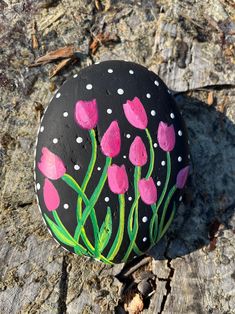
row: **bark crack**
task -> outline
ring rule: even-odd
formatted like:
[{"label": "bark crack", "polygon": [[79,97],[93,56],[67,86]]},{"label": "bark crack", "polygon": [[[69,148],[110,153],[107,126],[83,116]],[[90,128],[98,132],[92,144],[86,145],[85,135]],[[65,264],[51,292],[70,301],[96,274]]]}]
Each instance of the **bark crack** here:
[{"label": "bark crack", "polygon": [[165,289],[166,289],[166,293],[163,297],[161,304],[161,306],[160,310],[158,314],[162,314],[164,311],[165,306],[167,299],[171,292],[171,282],[174,275],[175,269],[172,267],[171,262],[173,260],[168,258],[167,263],[167,267],[169,268],[169,272],[168,276],[166,280]]},{"label": "bark crack", "polygon": [[67,311],[67,307],[66,303],[68,287],[68,276],[67,267],[68,265],[67,258],[65,255],[63,258],[62,265],[61,278],[59,287],[59,291],[58,308],[58,314],[65,314]]},{"label": "bark crack", "polygon": [[167,261],[167,266],[169,270],[169,273],[167,278],[163,278],[159,279],[162,281],[166,281],[165,287],[166,291],[166,294],[163,296],[161,304],[160,310],[158,313],[158,314],[162,314],[164,311],[166,303],[168,298],[171,293],[171,282],[174,275],[175,271],[174,267],[171,264],[172,258],[169,258],[169,256],[167,256],[167,252],[171,241],[169,240],[166,246],[165,252],[164,255]]}]

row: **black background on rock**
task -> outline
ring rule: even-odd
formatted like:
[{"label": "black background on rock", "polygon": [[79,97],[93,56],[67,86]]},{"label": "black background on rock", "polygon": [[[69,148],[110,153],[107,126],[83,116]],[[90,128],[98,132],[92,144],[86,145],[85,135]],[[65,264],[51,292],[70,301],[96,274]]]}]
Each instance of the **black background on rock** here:
[{"label": "black background on rock", "polygon": [[[133,177],[134,173],[134,167],[128,159],[130,145],[136,136],[140,136],[145,144],[149,156],[149,144],[144,130],[137,129],[128,122],[123,111],[123,104],[128,100],[132,100],[136,95],[144,105],[148,118],[148,127],[154,143],[157,143],[157,129],[160,121],[174,125],[176,136],[175,148],[171,152],[172,170],[167,192],[175,184],[178,171],[188,164],[188,152],[187,131],[181,115],[176,106],[173,98],[166,86],[157,75],[140,65],[131,62],[119,61],[107,61],[93,65],[81,70],[76,78],[71,78],[56,92],[62,94],[58,99],[55,95],[46,111],[41,124],[44,128],[44,132],[39,132],[36,153],[36,165],[40,160],[42,147],[46,147],[62,159],[69,174],[75,178],[80,185],[83,181],[91,156],[91,144],[88,130],[83,130],[74,120],[75,103],[79,100],[97,100],[99,118],[97,126],[97,132],[99,142],[113,120],[117,120],[121,131],[121,149],[120,154],[112,159],[112,163],[119,165],[125,164],[129,180],[129,188],[125,196],[126,205],[125,212],[125,230],[123,243],[113,262],[120,262],[129,244],[129,239],[127,231],[127,221],[129,213],[134,197]],[[73,235],[76,227],[76,208],[77,194],[60,179],[52,181],[59,193],[61,202],[57,212],[68,231]],[[119,207],[118,196],[111,192],[106,181],[105,186],[95,206],[97,218],[100,226],[104,220],[107,206],[111,207],[113,217],[113,227],[111,239],[103,252],[104,257],[108,253],[116,234],[119,223]],[[139,198],[139,229],[136,242],[142,251],[146,251],[149,247],[149,226],[151,214],[151,207],[146,205]],[[161,161],[166,160],[166,153],[158,146],[155,150],[155,162],[152,176],[155,182],[162,181],[161,187],[157,186],[158,196],[162,192],[166,176],[166,166],[161,166]],[[95,189],[105,163],[105,157],[97,146],[97,161],[92,176],[86,189],[88,199]],[[41,187],[38,194],[40,208],[53,220],[52,214],[47,210],[43,198],[43,191],[44,177],[36,166],[36,181]],[[87,219],[85,227],[88,238],[93,243],[93,231],[90,219]],[[165,222],[169,217],[174,199],[179,204],[179,191],[178,189],[170,203]],[[141,177],[145,177],[149,164],[149,158],[147,164],[142,167]],[[83,142],[79,144],[76,141],[76,137],[83,137]],[[120,95],[116,92],[120,88],[124,90],[124,94]],[[143,215],[149,218],[147,223],[142,222]],[[87,84],[92,84],[93,88],[89,90],[85,88]],[[62,208],[65,203],[70,205],[68,209]],[[151,110],[155,110],[157,115],[151,116]],[[178,130],[182,130],[183,135],[178,137]],[[103,198],[109,197],[110,201],[106,203]],[[58,138],[58,144],[53,143],[54,138]],[[164,201],[159,210],[160,218]],[[74,169],[75,164],[80,166],[79,170]],[[159,87],[154,84],[155,80],[159,81]],[[112,113],[108,114],[106,109],[112,109]],[[63,116],[64,111],[68,112],[68,117]],[[182,161],[178,162],[177,157],[182,156]],[[175,119],[169,116],[173,111]],[[143,237],[147,237],[147,241],[143,243]],[[151,98],[146,97],[147,93],[151,94]],[[109,74],[108,70],[112,68],[113,72]],[[133,69],[134,73],[130,75],[129,71]],[[130,195],[132,197],[132,201],[127,200]],[[101,167],[101,171],[97,171],[97,167]],[[126,139],[128,133],[132,136]],[[68,250],[72,249],[63,244]],[[135,255],[132,251],[130,258]],[[124,154],[127,158],[123,158]]]}]

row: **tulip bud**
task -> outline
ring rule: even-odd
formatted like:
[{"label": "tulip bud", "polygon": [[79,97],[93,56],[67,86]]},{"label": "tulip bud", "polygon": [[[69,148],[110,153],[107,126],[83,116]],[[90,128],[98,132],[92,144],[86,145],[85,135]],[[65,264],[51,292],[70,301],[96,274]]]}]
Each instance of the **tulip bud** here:
[{"label": "tulip bud", "polygon": [[149,179],[141,179],[138,183],[138,187],[140,194],[140,196],[143,202],[149,205],[156,203],[157,199],[157,189],[152,177],[147,178]]},{"label": "tulip bud", "polygon": [[94,99],[90,101],[85,101],[81,100],[76,103],[75,108],[75,121],[84,129],[90,130],[96,127],[98,120],[98,115],[97,104],[96,99]]},{"label": "tulip bud", "polygon": [[178,172],[177,177],[176,184],[177,188],[182,189],[183,189],[186,183],[188,177],[189,171],[189,166],[187,166],[183,168]]},{"label": "tulip bud", "polygon": [[142,140],[139,136],[136,136],[130,147],[129,156],[129,158],[132,164],[136,166],[143,166],[146,164],[147,160],[147,152],[144,144]]},{"label": "tulip bud", "polygon": [[129,186],[128,182],[128,178],[125,167],[124,165],[120,166],[115,165],[117,164],[112,164],[114,165],[109,166],[108,171],[108,181],[109,187],[112,192],[116,194],[123,194],[127,191]]},{"label": "tulip bud", "polygon": [[60,202],[60,198],[58,193],[52,182],[49,179],[45,178],[45,180],[43,188],[43,193],[44,201],[46,206],[49,211],[53,211],[57,209],[59,206]]},{"label": "tulip bud", "polygon": [[121,145],[121,138],[119,126],[117,121],[113,121],[110,125],[109,127],[104,134],[101,141],[101,149],[104,155],[108,157],[114,157],[118,155],[120,151]]},{"label": "tulip bud", "polygon": [[48,178],[53,180],[57,180],[58,179],[64,175],[66,171],[66,169],[62,160],[55,154],[51,152],[48,148],[44,147],[42,149],[42,154],[40,162],[38,162],[38,167],[42,174]]},{"label": "tulip bud", "polygon": [[135,127],[141,129],[145,129],[147,126],[148,121],[147,116],[145,109],[143,105],[138,97],[136,97],[132,100],[126,100],[128,101],[124,104],[123,105],[124,112],[126,117],[130,124],[131,124]]},{"label": "tulip bud", "polygon": [[175,145],[175,133],[173,125],[167,126],[167,124],[161,121],[159,124],[157,137],[158,139],[159,145],[163,150],[168,152],[172,151]]}]

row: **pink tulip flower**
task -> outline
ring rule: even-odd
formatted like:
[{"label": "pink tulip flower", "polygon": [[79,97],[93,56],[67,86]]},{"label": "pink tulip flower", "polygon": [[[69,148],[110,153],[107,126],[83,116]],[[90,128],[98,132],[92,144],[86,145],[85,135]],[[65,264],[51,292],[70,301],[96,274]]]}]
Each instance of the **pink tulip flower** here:
[{"label": "pink tulip flower", "polygon": [[149,179],[142,178],[144,179],[139,180],[138,185],[138,187],[142,201],[148,205],[152,205],[152,204],[156,203],[157,199],[157,189],[152,177],[147,178]]},{"label": "pink tulip flower", "polygon": [[158,132],[157,136],[159,144],[159,145],[163,150],[168,152],[172,151],[175,145],[175,133],[174,126],[172,125],[169,126],[165,123],[161,121],[159,124],[158,128]]},{"label": "pink tulip flower", "polygon": [[136,136],[130,147],[129,154],[129,159],[133,165],[138,166],[143,166],[146,164],[147,160],[147,152],[144,144],[142,140],[139,136]]},{"label": "pink tulip flower", "polygon": [[130,124],[131,124],[135,127],[141,129],[145,129],[147,126],[148,121],[147,116],[145,109],[143,105],[138,97],[136,97],[132,100],[126,100],[128,101],[124,104],[123,105],[124,112],[126,117]]},{"label": "pink tulip flower", "polygon": [[58,179],[64,175],[66,171],[66,169],[62,160],[55,154],[51,152],[48,148],[44,147],[42,149],[42,155],[40,161],[37,165],[42,174],[48,178],[53,180],[57,180]]},{"label": "pink tulip flower", "polygon": [[58,193],[56,189],[52,183],[49,179],[45,178],[45,180],[43,188],[43,193],[44,201],[46,206],[49,211],[53,211],[57,209],[59,206],[60,202],[60,198]]},{"label": "pink tulip flower", "polygon": [[183,168],[178,172],[177,177],[176,184],[177,188],[182,189],[183,189],[186,183],[188,177],[189,171],[189,166],[187,166]]},{"label": "pink tulip flower", "polygon": [[89,130],[95,128],[97,124],[98,120],[98,115],[97,104],[96,99],[94,99],[90,101],[86,101],[80,100],[76,103],[75,108],[75,120],[79,125],[81,127],[84,129]]},{"label": "pink tulip flower", "polygon": [[108,167],[108,184],[111,191],[116,194],[123,194],[127,191],[129,186],[128,182],[128,178],[125,167],[124,165],[120,166],[114,164]]},{"label": "pink tulip flower", "polygon": [[104,134],[101,140],[101,149],[104,155],[108,157],[114,157],[118,155],[120,151],[121,145],[121,138],[119,126],[117,121],[113,121],[110,125],[109,127]]}]

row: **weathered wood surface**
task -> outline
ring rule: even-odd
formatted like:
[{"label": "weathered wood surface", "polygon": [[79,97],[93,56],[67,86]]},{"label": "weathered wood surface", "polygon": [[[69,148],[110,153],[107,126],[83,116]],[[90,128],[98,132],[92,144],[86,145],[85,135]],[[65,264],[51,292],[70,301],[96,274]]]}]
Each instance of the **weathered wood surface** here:
[{"label": "weathered wood surface", "polygon": [[[235,313],[235,242],[234,238],[235,222],[235,86],[235,9],[233,0],[219,0],[195,1],[191,0],[145,1],[78,1],[66,0],[58,1],[48,0],[32,1],[0,0],[0,7],[0,141],[0,209],[1,235],[0,258],[0,313],[7,313],[123,313],[124,303],[136,293],[143,294],[143,313]],[[175,221],[167,236],[151,253],[152,258],[141,259],[142,266],[136,267],[137,259],[131,266],[118,265],[112,268],[68,253],[58,247],[45,228],[35,203],[33,181],[33,160],[34,144],[41,113],[48,103],[54,92],[66,78],[77,72],[80,68],[97,61],[108,59],[124,59],[138,62],[148,67],[160,75],[172,90],[179,92],[175,97],[188,125],[192,159],[192,173],[187,191]],[[27,67],[49,51],[73,44],[78,54],[60,74],[49,80],[49,71],[54,66],[50,64],[35,67]]]}]

